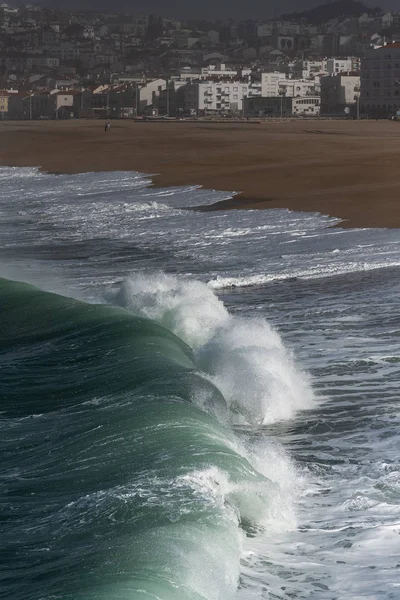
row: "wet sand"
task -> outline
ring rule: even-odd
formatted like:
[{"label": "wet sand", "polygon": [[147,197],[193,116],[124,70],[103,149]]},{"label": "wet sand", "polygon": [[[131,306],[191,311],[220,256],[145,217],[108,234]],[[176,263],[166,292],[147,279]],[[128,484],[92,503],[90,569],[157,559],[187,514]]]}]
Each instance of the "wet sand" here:
[{"label": "wet sand", "polygon": [[239,192],[237,196],[212,208],[288,208],[292,210],[320,212],[343,219],[342,227],[400,227],[400,123],[385,121],[305,121],[254,123],[166,122],[158,123],[123,121],[113,121],[109,132],[104,133],[104,121],[76,121],[0,122],[0,165],[17,166],[39,166],[50,173],[73,173],[91,171],[132,170],[155,175],[153,183],[157,186],[201,185],[206,188]]}]

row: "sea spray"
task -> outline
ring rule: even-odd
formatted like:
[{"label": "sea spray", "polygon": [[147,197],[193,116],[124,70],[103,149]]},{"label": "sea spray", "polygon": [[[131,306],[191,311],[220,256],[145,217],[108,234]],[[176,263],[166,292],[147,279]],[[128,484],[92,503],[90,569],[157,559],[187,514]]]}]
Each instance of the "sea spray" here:
[{"label": "sea spray", "polygon": [[157,272],[153,274],[140,273],[131,276],[124,281],[115,297],[115,302],[139,316],[144,316],[155,320],[171,330],[193,348],[195,362],[201,371],[207,374],[222,392],[232,412],[233,422],[246,422],[253,425],[268,424],[292,417],[297,411],[314,407],[314,399],[308,375],[298,370],[290,353],[285,347],[278,333],[264,319],[247,319],[231,316],[210,287],[203,282]]}]

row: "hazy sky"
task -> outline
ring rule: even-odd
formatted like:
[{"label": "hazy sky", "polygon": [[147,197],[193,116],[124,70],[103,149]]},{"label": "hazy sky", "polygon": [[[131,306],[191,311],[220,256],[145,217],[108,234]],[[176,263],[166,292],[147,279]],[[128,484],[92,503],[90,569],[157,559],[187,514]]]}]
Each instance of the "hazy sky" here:
[{"label": "hazy sky", "polygon": [[[149,12],[165,16],[188,18],[192,17],[199,18],[222,18],[226,17],[253,18],[271,17],[274,13],[278,15],[286,12],[299,11],[322,4],[325,0],[196,0],[150,0],[102,0],[41,0],[40,4],[44,4],[68,8],[70,7],[95,10],[124,11],[149,14]],[[373,6],[378,6],[387,10],[400,10],[400,0],[368,0],[364,3]]]}]

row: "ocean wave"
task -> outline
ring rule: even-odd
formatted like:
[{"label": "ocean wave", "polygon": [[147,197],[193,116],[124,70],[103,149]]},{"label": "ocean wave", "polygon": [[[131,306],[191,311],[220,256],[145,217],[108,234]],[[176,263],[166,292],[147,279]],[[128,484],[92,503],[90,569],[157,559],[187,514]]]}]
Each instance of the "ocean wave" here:
[{"label": "ocean wave", "polygon": [[[296,475],[283,451],[269,442],[255,443],[250,436],[236,436],[230,424],[239,420],[254,424],[290,416],[313,400],[305,377],[298,374],[277,333],[265,323],[254,321],[247,323],[232,317],[206,284],[159,274],[151,276],[138,275],[125,281],[114,299],[131,310],[102,305],[92,305],[6,280],[0,280],[1,334],[3,381],[1,432],[4,473],[0,484],[7,487],[10,502],[3,506],[3,571],[8,596],[17,600],[55,596],[67,600],[82,598],[141,598],[226,600],[234,595],[238,583],[243,536],[257,528],[294,527],[293,498]],[[302,392],[308,401],[298,401]]]}]

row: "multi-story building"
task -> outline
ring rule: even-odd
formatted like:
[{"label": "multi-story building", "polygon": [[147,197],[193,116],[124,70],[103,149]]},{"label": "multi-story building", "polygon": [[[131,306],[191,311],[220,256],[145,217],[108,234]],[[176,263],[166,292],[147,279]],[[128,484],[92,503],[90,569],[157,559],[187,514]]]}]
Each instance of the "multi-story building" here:
[{"label": "multi-story building", "polygon": [[286,74],[273,72],[275,73],[262,73],[261,78],[261,97],[278,97],[282,95],[288,97],[296,97],[312,95],[316,95],[317,91],[317,85],[314,80],[292,79],[287,78]]},{"label": "multi-story building", "polygon": [[347,114],[359,105],[360,91],[360,75],[353,73],[340,73],[338,74],[321,78],[321,115],[328,115],[343,116]]},{"label": "multi-story building", "polygon": [[76,43],[65,41],[60,43],[59,50],[59,56],[62,61],[71,61],[79,59],[80,55],[80,51],[79,47]]},{"label": "multi-story building", "polygon": [[304,80],[290,79],[286,79],[279,82],[278,95],[282,95],[290,97],[316,96],[319,90],[317,89],[318,85],[314,80]]},{"label": "multi-story building", "polygon": [[278,72],[271,72],[267,73],[262,73],[261,78],[261,97],[279,97],[279,92],[280,82],[286,81],[287,77],[286,74]]},{"label": "multi-story building", "polygon": [[248,79],[222,79],[218,81],[194,82],[185,86],[184,93],[184,103],[186,111],[215,112],[219,113],[226,112],[239,112],[243,110],[243,99],[249,94],[249,84]]},{"label": "multi-story building", "polygon": [[361,96],[360,101],[361,107],[361,111],[371,116],[384,117],[394,114],[400,109],[400,42],[394,42],[369,51],[361,63]]},{"label": "multi-story building", "polygon": [[349,57],[345,58],[331,58],[327,59],[326,64],[326,70],[330,76],[336,74],[343,72],[356,72],[360,70],[360,59],[356,57]]}]

